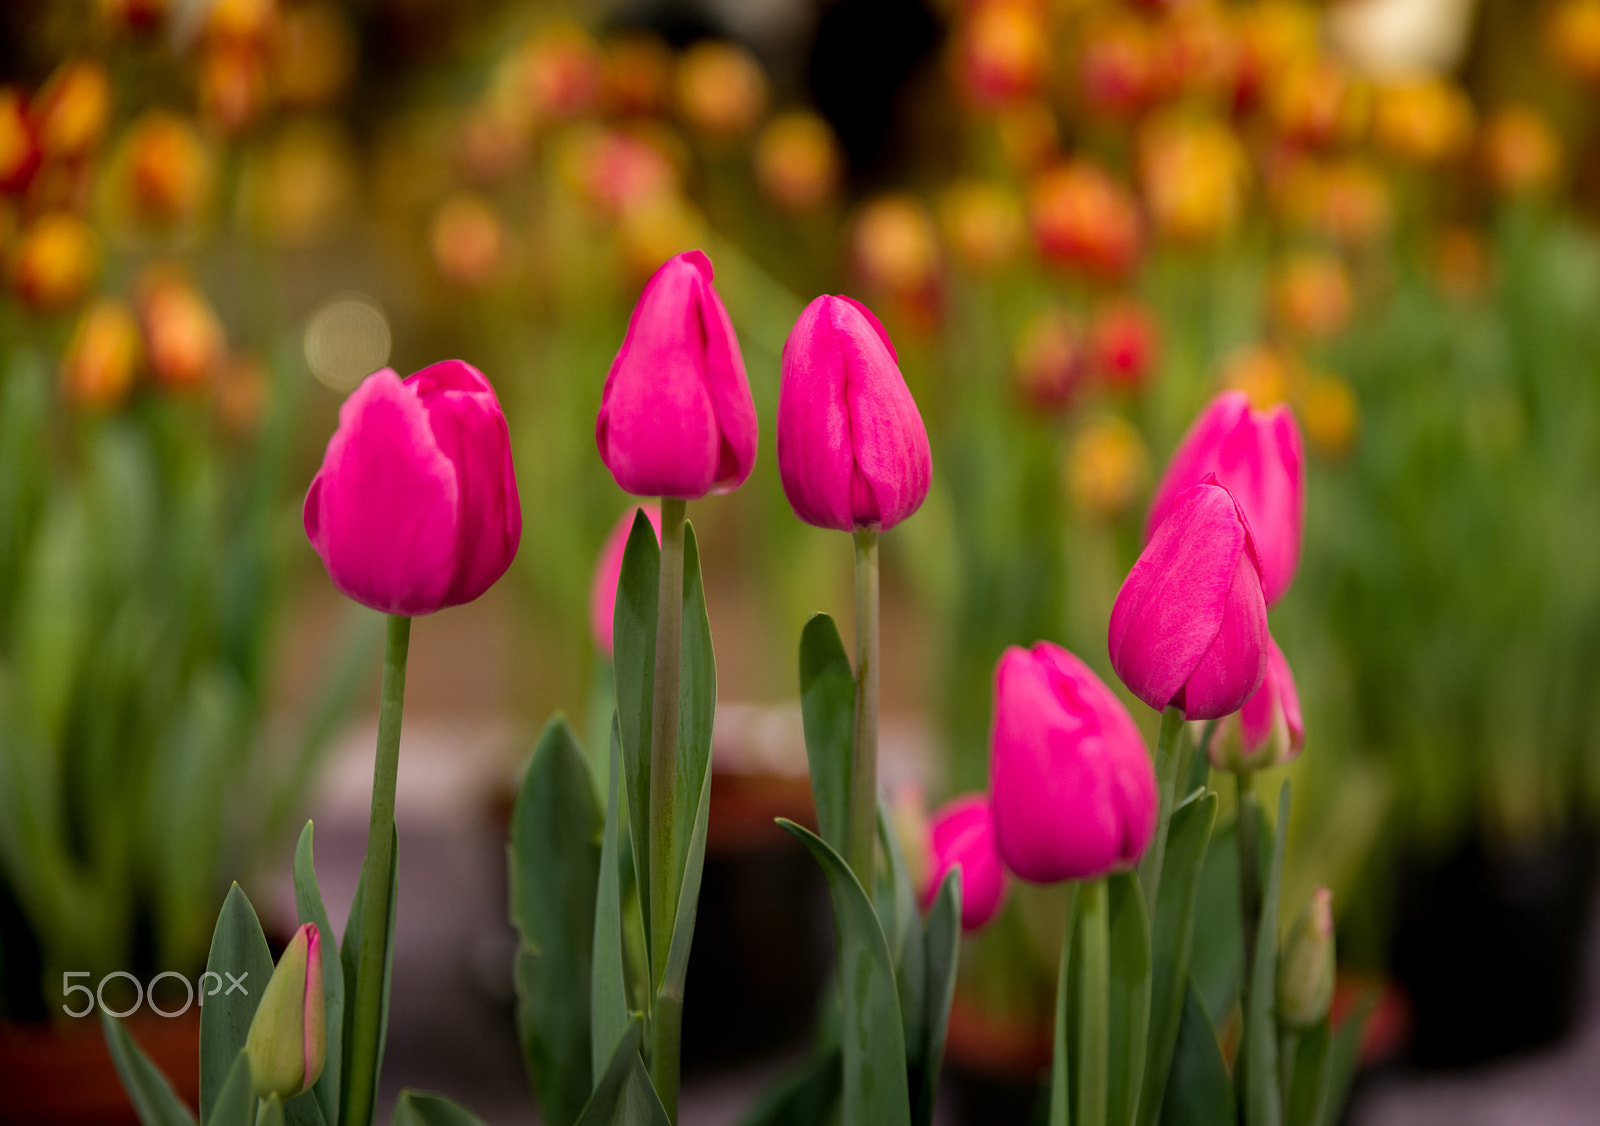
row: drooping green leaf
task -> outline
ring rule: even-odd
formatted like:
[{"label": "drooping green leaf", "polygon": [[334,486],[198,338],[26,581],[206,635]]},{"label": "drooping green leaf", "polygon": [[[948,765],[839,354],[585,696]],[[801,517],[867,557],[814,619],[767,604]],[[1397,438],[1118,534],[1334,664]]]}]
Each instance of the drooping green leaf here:
[{"label": "drooping green leaf", "polygon": [[[351,1004],[345,1006],[342,1039],[344,1078],[351,1076],[354,1047],[353,1029],[361,944],[364,871],[358,878],[340,948],[340,964],[344,979],[345,996],[351,998]],[[379,1036],[372,1077],[374,1089],[378,1084],[387,1036],[387,1026],[391,991],[398,898],[398,836],[396,828],[391,837],[391,855],[389,906],[384,953],[384,967],[379,1004]],[[367,1122],[356,1122],[349,1109],[352,1096],[352,1084],[342,1081],[339,1123],[343,1126],[370,1126],[372,1111],[368,1113]]]},{"label": "drooping green leaf", "polygon": [[812,794],[821,837],[841,855],[846,849],[852,761],[855,683],[850,663],[833,619],[823,612],[813,615],[804,628],[800,643],[800,699]]},{"label": "drooping green leaf", "polygon": [[1236,1107],[1232,1085],[1213,1026],[1192,978],[1185,992],[1183,1011],[1166,1091],[1159,1120],[1162,1126],[1216,1126],[1236,1123]]},{"label": "drooping green leaf", "polygon": [[625,810],[621,806],[620,738],[614,717],[611,729],[606,808],[595,909],[590,990],[591,1052],[591,1076],[601,1074],[625,1032],[628,1022],[627,983],[623,949],[621,881],[619,839]]},{"label": "drooping green leaf", "polygon": [[[326,1029],[326,1058],[330,1061],[342,1061],[344,982],[338,950],[315,873],[313,850],[313,824],[308,820],[296,846],[294,865],[294,879],[297,908],[301,921],[314,923],[320,932]],[[327,1126],[337,1126],[341,1109],[340,1098],[341,1069],[337,1066],[325,1066],[314,1087],[314,1093]]]},{"label": "drooping green leaf", "polygon": [[241,1049],[230,1069],[209,1116],[205,1120],[205,1126],[253,1126],[256,1107],[256,1101],[247,1057]]},{"label": "drooping green leaf", "polygon": [[122,1027],[120,1022],[101,1011],[101,1021],[103,1034],[123,1088],[131,1100],[143,1126],[195,1126],[195,1118],[173,1089],[171,1084]]},{"label": "drooping green leaf", "polygon": [[641,1020],[635,1016],[631,1021],[613,1056],[595,1086],[594,1092],[578,1119],[578,1126],[671,1126],[668,1117],[651,1083],[639,1052],[643,1029]]},{"label": "drooping green leaf", "polygon": [[272,975],[273,964],[267,943],[255,912],[243,890],[235,882],[226,897],[214,931],[205,978],[201,979],[200,1058],[200,1118],[207,1121],[237,1056],[243,1048],[261,994]]},{"label": "drooping green leaf", "polygon": [[1061,955],[1058,968],[1051,1074],[1050,1078],[1048,1126],[1072,1126],[1072,1015],[1075,1011],[1072,987],[1073,937],[1077,929],[1078,884],[1074,882],[1067,886],[1067,905]]},{"label": "drooping green leaf", "polygon": [[869,898],[842,857],[814,833],[782,818],[777,823],[805,844],[822,867],[832,898],[841,999],[842,1126],[910,1126],[910,1105],[905,1065],[906,1053],[893,964],[883,930]]},{"label": "drooping green leaf", "polygon": [[551,1126],[571,1126],[592,1092],[590,992],[603,826],[583,754],[564,718],[558,715],[547,724],[530,762],[514,806],[509,851],[510,913],[521,937],[515,971],[518,999],[518,1027],[526,1066],[542,1115]]},{"label": "drooping green leaf", "polygon": [[1289,808],[1289,785],[1286,781],[1281,789],[1271,861],[1263,893],[1245,1015],[1244,1033],[1237,1070],[1243,1072],[1245,1126],[1279,1126],[1282,1120],[1282,1101],[1278,1088],[1278,1033],[1276,1017],[1276,984],[1278,915]]},{"label": "drooping green leaf", "polygon": [[[613,663],[616,692],[616,715],[620,735],[626,797],[637,886],[643,919],[650,920],[649,879],[649,828],[650,749],[653,712],[655,644],[659,596],[660,546],[654,529],[642,510],[637,512],[624,552],[613,615]],[[647,950],[650,937],[646,926]]]},{"label": "drooping green leaf", "polygon": [[392,1118],[392,1126],[486,1126],[480,1118],[443,1095],[410,1089],[403,1089],[397,1099]]},{"label": "drooping green leaf", "polygon": [[1137,1119],[1140,1126],[1150,1126],[1157,1121],[1182,1015],[1183,1000],[1190,977],[1190,957],[1201,874],[1217,808],[1217,795],[1208,792],[1192,796],[1175,810],[1171,819],[1153,929],[1151,956],[1152,977],[1149,1037]]},{"label": "drooping green leaf", "polygon": [[924,940],[925,988],[925,1010],[922,1025],[924,1040],[913,1074],[920,1076],[913,1087],[914,1098],[913,1119],[915,1126],[931,1126],[942,1064],[950,1011],[954,996],[961,935],[962,885],[954,870],[947,874],[936,895],[926,923]]},{"label": "drooping green leaf", "polygon": [[[1152,984],[1150,934],[1143,893],[1134,872],[1119,872],[1107,877],[1110,907],[1111,972],[1110,981],[1110,1064],[1108,1078],[1107,1122],[1115,1126],[1133,1126],[1142,1086]],[[1162,877],[1163,886],[1171,880],[1170,871]]]},{"label": "drooping green leaf", "polygon": [[1327,1016],[1316,1025],[1298,1036],[1284,1122],[1287,1126],[1319,1126],[1326,1100],[1332,1039]]},{"label": "drooping green leaf", "polygon": [[739,1126],[833,1126],[839,1120],[842,1079],[842,1065],[839,1051],[835,1049],[817,1056],[777,1083],[761,1096],[755,1105],[740,1121]]},{"label": "drooping green leaf", "polygon": [[1361,1043],[1366,1026],[1379,1001],[1380,995],[1374,990],[1360,999],[1333,1035],[1329,1056],[1328,1075],[1320,1126],[1332,1126],[1339,1122],[1359,1062]]}]

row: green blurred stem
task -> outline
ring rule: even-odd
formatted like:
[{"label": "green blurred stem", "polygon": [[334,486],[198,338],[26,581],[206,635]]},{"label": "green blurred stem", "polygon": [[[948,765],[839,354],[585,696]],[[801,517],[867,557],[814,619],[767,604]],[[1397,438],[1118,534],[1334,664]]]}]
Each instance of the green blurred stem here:
[{"label": "green blurred stem", "polygon": [[1261,903],[1258,840],[1260,830],[1258,812],[1251,798],[1251,772],[1236,772],[1240,903],[1243,945],[1244,971],[1241,983],[1241,998],[1248,1013],[1248,994],[1252,976]]},{"label": "green blurred stem", "polygon": [[1102,878],[1085,884],[1080,894],[1080,932],[1082,976],[1078,984],[1076,1099],[1074,1126],[1104,1126],[1108,1109],[1110,982],[1110,949],[1109,896],[1106,881]]},{"label": "green blurred stem", "polygon": [[1158,817],[1153,837],[1138,867],[1139,881],[1150,917],[1154,916],[1171,816],[1178,793],[1184,738],[1184,718],[1181,709],[1170,705],[1163,713],[1155,756],[1155,767],[1158,789]]},{"label": "green blurred stem", "polygon": [[1285,1029],[1279,1032],[1278,1062],[1279,1074],[1278,1092],[1286,1119],[1291,1096],[1300,1034],[1292,1030]]},{"label": "green blurred stem", "polygon": [[388,942],[393,856],[395,797],[411,618],[393,614],[387,618],[387,626],[367,850],[362,875],[362,913],[351,1049],[351,1074],[345,1078],[348,1094],[344,1121],[351,1126],[365,1126],[372,1120],[379,1065],[378,1055],[382,1034],[382,992]]},{"label": "green blurred stem", "polygon": [[[649,796],[649,882],[652,995],[661,988],[675,923],[677,896],[674,844],[675,797],[678,769],[679,700],[686,501],[664,496],[661,501],[661,537],[656,644],[654,667]],[[650,1076],[670,1120],[677,1121],[681,1022],[681,1006],[657,1005],[651,1023]]]},{"label": "green blurred stem", "polygon": [[879,615],[879,563],[877,533],[871,530],[860,530],[854,534],[855,568],[856,688],[854,718],[854,751],[852,763],[847,861],[865,890],[873,887],[876,836],[880,634]]},{"label": "green blurred stem", "polygon": [[1079,883],[1069,881],[1066,886],[1065,921],[1058,971],[1048,1126],[1071,1126],[1069,1045],[1068,1029],[1070,993],[1070,972],[1072,941],[1076,926]]}]

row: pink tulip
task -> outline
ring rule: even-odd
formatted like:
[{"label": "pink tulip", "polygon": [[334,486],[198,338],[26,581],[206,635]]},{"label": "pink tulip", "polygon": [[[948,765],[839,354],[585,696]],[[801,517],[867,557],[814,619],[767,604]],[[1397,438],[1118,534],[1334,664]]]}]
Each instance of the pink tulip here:
[{"label": "pink tulip", "polygon": [[1140,734],[1122,703],[1080,659],[1056,645],[1040,641],[1031,651],[1011,646],[1002,656],[996,670],[990,773],[993,817],[999,851],[1007,866],[1022,879],[1040,883],[1093,878],[1135,862],[1149,844],[1155,826],[1158,801],[1153,767]]},{"label": "pink tulip", "polygon": [[1209,756],[1216,769],[1239,772],[1262,769],[1288,762],[1298,756],[1304,745],[1304,728],[1297,688],[1291,668],[1276,642],[1269,636],[1265,675],[1260,687],[1241,708],[1235,720],[1230,718],[1214,735]]},{"label": "pink tulip", "polygon": [[1262,583],[1267,604],[1275,604],[1288,589],[1297,567],[1303,534],[1305,483],[1303,445],[1299,429],[1287,403],[1266,411],[1253,409],[1243,391],[1227,391],[1215,397],[1196,420],[1178,447],[1153,497],[1145,535],[1151,539],[1181,493],[1211,474],[1234,495],[1254,535],[1261,566]]},{"label": "pink tulip", "polygon": [[736,488],[749,476],[757,450],[757,418],[735,332],[713,282],[713,267],[705,254],[697,250],[679,254],[665,262],[646,283],[630,319],[628,330],[605,382],[595,435],[601,458],[623,491],[636,495],[694,499]]},{"label": "pink tulip", "polygon": [[1135,695],[1156,710],[1177,705],[1189,719],[1216,719],[1240,708],[1260,686],[1265,670],[1268,636],[1266,610],[1256,550],[1247,520],[1231,493],[1208,476],[1206,481],[1180,493],[1126,579],[1113,606],[1109,628],[1110,657],[1117,674]]},{"label": "pink tulip", "polygon": [[953,868],[959,868],[962,897],[962,928],[970,932],[983,927],[1000,908],[1006,888],[1006,877],[996,845],[990,801],[987,795],[971,794],[953,800],[934,813],[930,823],[929,835],[932,870],[925,896],[925,906],[931,904],[947,873]]},{"label": "pink tulip", "polygon": [[338,429],[329,441],[322,464],[307,493],[303,511],[305,531],[336,587],[355,601],[385,613],[413,616],[472,601],[484,593],[509,567],[520,541],[522,520],[506,422],[491,384],[475,368],[457,359],[433,364],[402,381],[390,368],[370,375],[342,404]]},{"label": "pink tulip", "polygon": [[898,367],[897,355],[882,325],[867,307],[848,297],[823,295],[815,299],[801,314],[784,345],[777,417],[777,450],[782,485],[799,518],[816,526],[846,531],[865,529],[887,531],[914,513],[925,499],[931,482],[931,459],[928,438],[921,416]]},{"label": "pink tulip", "polygon": [[661,528],[660,506],[653,504],[629,508],[616,523],[602,546],[592,581],[590,596],[590,623],[592,636],[598,648],[609,658],[613,651],[613,627],[615,602],[625,550],[637,511],[643,510],[652,525],[659,543]]}]

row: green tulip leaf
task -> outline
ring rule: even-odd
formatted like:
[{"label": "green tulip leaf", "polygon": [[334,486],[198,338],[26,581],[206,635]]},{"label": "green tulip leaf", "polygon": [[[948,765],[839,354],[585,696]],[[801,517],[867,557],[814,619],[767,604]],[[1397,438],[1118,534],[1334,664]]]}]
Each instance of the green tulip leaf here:
[{"label": "green tulip leaf", "polygon": [[[1143,892],[1134,872],[1119,872],[1107,877],[1110,909],[1110,1063],[1107,1087],[1107,1122],[1113,1126],[1133,1126],[1142,1088],[1152,987],[1150,931]],[[1163,886],[1171,882],[1170,867],[1162,878]]]},{"label": "green tulip leaf", "polygon": [[596,1084],[593,1094],[577,1120],[577,1126],[672,1126],[640,1057],[640,1044],[643,1031],[642,1021],[635,1016],[631,1021],[613,1056]]},{"label": "green tulip leaf", "polygon": [[434,1093],[403,1088],[398,1097],[391,1120],[393,1126],[486,1126],[479,1117],[444,1096]]},{"label": "green tulip leaf", "polygon": [[601,864],[603,825],[584,756],[565,718],[558,715],[547,724],[531,759],[513,808],[509,853],[510,915],[521,937],[516,962],[517,1020],[526,1068],[543,1117],[552,1126],[571,1126],[592,1092],[590,988]]},{"label": "green tulip leaf", "polygon": [[1215,1030],[1192,978],[1186,988],[1178,1035],[1159,1119],[1161,1126],[1216,1126],[1237,1121],[1235,1099],[1229,1074],[1219,1046]]},{"label": "green tulip leaf", "polygon": [[770,1088],[740,1121],[739,1126],[835,1126],[839,1121],[842,1080],[841,1052],[834,1048],[817,1056]]},{"label": "green tulip leaf", "polygon": [[294,865],[294,880],[297,909],[301,921],[314,923],[319,930],[322,962],[326,1029],[326,1059],[334,1065],[325,1066],[313,1089],[325,1122],[332,1126],[338,1122],[340,1110],[340,1087],[341,1069],[337,1064],[342,1058],[344,980],[337,946],[315,873],[313,851],[313,824],[308,820],[296,846]]},{"label": "green tulip leaf", "polygon": [[[1207,1011],[1214,1022],[1229,1013],[1239,993],[1244,967],[1239,888],[1237,820],[1232,818],[1215,828],[1201,868],[1191,948],[1191,972]],[[1264,884],[1270,861],[1271,840],[1265,833],[1256,833],[1260,875]]]},{"label": "green tulip leaf", "polygon": [[888,863],[882,867],[875,908],[891,952],[903,1024],[904,1041],[908,1050],[907,1064],[913,1068],[920,1068],[925,1039],[926,973],[923,928],[916,889],[911,880],[898,836],[893,829],[887,808],[880,795],[878,805],[877,832]]},{"label": "green tulip leaf", "polygon": [[1368,1022],[1379,1001],[1378,991],[1372,991],[1360,999],[1334,1034],[1329,1054],[1328,1075],[1319,1126],[1334,1126],[1339,1122],[1359,1061],[1362,1038]]},{"label": "green tulip leaf", "polygon": [[1184,998],[1190,977],[1191,952],[1200,882],[1218,802],[1216,794],[1207,792],[1190,797],[1174,811],[1170,823],[1152,933],[1150,1030],[1137,1120],[1140,1126],[1152,1126],[1157,1121],[1182,1015]]},{"label": "green tulip leaf", "polygon": [[814,832],[781,818],[777,823],[805,844],[823,869],[833,906],[841,1002],[842,1126],[910,1126],[910,1102],[905,1063],[906,1053],[894,968],[885,936],[871,901],[842,857]]},{"label": "green tulip leaf", "polygon": [[1048,1126],[1072,1126],[1072,1070],[1073,1052],[1072,1015],[1077,1011],[1072,986],[1073,952],[1073,938],[1077,929],[1078,884],[1074,882],[1067,885],[1067,904],[1061,954],[1058,967],[1053,1044],[1048,1107]]},{"label": "green tulip leaf", "polygon": [[1327,1016],[1298,1036],[1287,1097],[1285,1119],[1286,1126],[1319,1126],[1323,1116],[1327,1095],[1332,1039]]},{"label": "green tulip leaf", "polygon": [[[655,530],[642,510],[637,511],[622,559],[613,616],[613,664],[616,693],[616,718],[619,729],[629,822],[637,886],[643,919],[650,920],[649,879],[649,820],[650,750],[653,709],[655,642],[659,595],[660,546]],[[651,940],[646,926],[646,943]]]},{"label": "green tulip leaf", "polygon": [[255,1116],[256,1102],[247,1056],[241,1051],[230,1068],[215,1104],[205,1122],[205,1126],[253,1126]]},{"label": "green tulip leaf", "polygon": [[812,793],[820,836],[837,852],[843,854],[846,848],[852,762],[855,682],[851,666],[833,619],[825,613],[817,613],[805,624],[800,643],[800,698]]},{"label": "green tulip leaf", "polygon": [[101,1011],[101,1021],[104,1038],[124,1090],[128,1095],[143,1126],[195,1126],[196,1119],[176,1093],[167,1079],[123,1028],[121,1022]]},{"label": "green tulip leaf", "polygon": [[261,994],[265,989],[275,967],[256,913],[242,889],[235,882],[226,897],[215,928],[206,969],[207,976],[201,981],[200,1056],[200,1119],[207,1121],[238,1055],[243,1048]]},{"label": "green tulip leaf", "polygon": [[1278,1088],[1278,1033],[1276,1017],[1276,984],[1278,916],[1289,809],[1290,789],[1286,781],[1280,792],[1278,813],[1270,865],[1264,887],[1245,1016],[1244,1033],[1235,1079],[1242,1075],[1245,1126],[1279,1126],[1282,1119],[1282,1100]]},{"label": "green tulip leaf", "polygon": [[601,1075],[628,1026],[627,982],[623,948],[620,837],[621,819],[625,814],[620,805],[620,737],[614,716],[611,729],[607,798],[594,919],[592,967],[590,984],[591,1076]]},{"label": "green tulip leaf", "polygon": [[921,1075],[914,1085],[913,1123],[917,1126],[931,1126],[937,1089],[942,1065],[950,1011],[954,996],[961,938],[962,886],[956,870],[948,872],[935,897],[924,928],[925,1006],[922,1028],[924,1040],[912,1073]]},{"label": "green tulip leaf", "polygon": [[[391,854],[389,908],[384,949],[384,968],[379,1006],[379,1036],[376,1055],[373,1062],[371,1083],[377,1087],[386,1042],[392,980],[394,945],[398,898],[398,834],[396,828],[391,837]],[[364,872],[358,878],[340,948],[340,959],[345,995],[353,999],[356,995],[361,943]],[[344,1008],[342,1038],[342,1065],[345,1077],[352,1075],[353,1031],[356,1005],[352,1003]],[[349,1111],[352,1092],[350,1083],[341,1083],[342,1103],[338,1120],[341,1126],[370,1126],[370,1111],[367,1122],[356,1123]],[[369,1098],[369,1105],[376,1101]]]}]

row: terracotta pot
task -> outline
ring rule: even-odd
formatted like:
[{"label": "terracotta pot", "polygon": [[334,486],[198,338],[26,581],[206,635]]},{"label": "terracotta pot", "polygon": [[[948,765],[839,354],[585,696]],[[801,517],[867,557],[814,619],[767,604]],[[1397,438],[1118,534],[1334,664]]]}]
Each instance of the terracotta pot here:
[{"label": "terracotta pot", "polygon": [[[47,1122],[60,1126],[138,1126],[138,1118],[117,1076],[97,1018],[85,1018],[57,1025],[0,1022],[0,1122]],[[170,1018],[141,1014],[126,1021],[125,1026],[192,1109],[198,1106],[199,1009],[195,1006],[181,1016]]]}]

